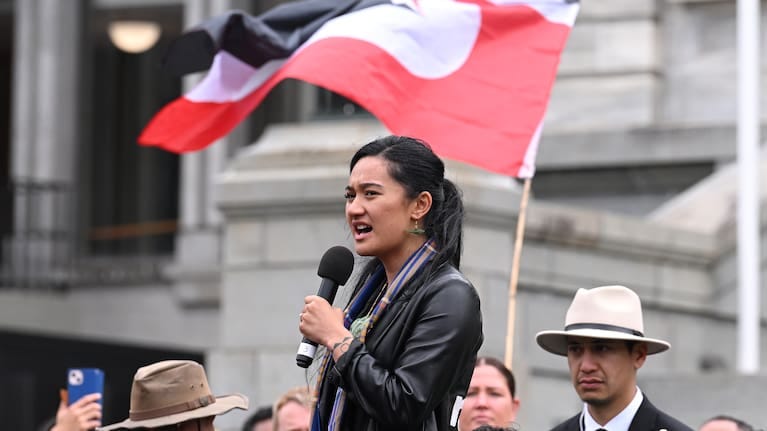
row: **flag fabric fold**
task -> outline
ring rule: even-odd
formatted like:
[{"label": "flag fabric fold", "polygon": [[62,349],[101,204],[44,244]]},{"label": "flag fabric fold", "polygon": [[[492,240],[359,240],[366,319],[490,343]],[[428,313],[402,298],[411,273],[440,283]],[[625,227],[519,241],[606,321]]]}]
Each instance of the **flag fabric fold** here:
[{"label": "flag fabric fold", "polygon": [[568,0],[328,0],[307,0],[284,4],[256,17],[235,11],[206,21],[174,42],[165,60],[168,70],[180,74],[211,68],[206,76],[193,90],[162,108],[143,130],[138,143],[181,153],[202,149],[227,133],[255,109],[274,86],[286,78],[300,79],[350,98],[373,114],[393,133],[417,137],[427,141],[440,156],[461,160],[491,171],[523,178],[534,175],[535,154],[546,108],[562,50],[577,15],[579,4]]}]

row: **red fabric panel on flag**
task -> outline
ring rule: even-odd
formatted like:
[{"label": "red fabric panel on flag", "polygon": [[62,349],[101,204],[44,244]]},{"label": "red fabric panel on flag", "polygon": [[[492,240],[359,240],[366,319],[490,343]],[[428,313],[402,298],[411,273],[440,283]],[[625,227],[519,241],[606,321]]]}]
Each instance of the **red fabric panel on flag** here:
[{"label": "red fabric panel on flag", "polygon": [[257,107],[278,81],[276,76],[268,82],[270,83],[259,88],[240,101],[228,103],[191,101],[184,97],[178,98],[161,109],[150,121],[141,134],[138,139],[139,144],[147,146],[158,146],[168,151],[179,153],[193,152],[203,149],[232,130]]},{"label": "red fabric panel on flag", "polygon": [[[550,23],[528,8],[497,7],[483,10],[483,25],[471,56],[461,69],[442,79],[421,79],[410,74],[396,59],[365,42],[339,38],[322,40],[306,48],[282,70],[285,75],[327,88],[357,102],[379,118],[393,133],[418,137],[428,142],[438,154],[479,166],[492,171],[517,176],[529,143],[545,111],[560,52],[570,30],[567,26]],[[503,31],[510,26],[520,31]]]}]

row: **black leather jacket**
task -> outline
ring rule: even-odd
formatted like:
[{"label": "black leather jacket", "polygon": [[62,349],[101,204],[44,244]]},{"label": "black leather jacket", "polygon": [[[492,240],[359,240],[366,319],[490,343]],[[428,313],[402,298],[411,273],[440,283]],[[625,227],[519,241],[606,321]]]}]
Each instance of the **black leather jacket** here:
[{"label": "black leather jacket", "polygon": [[328,372],[320,393],[319,411],[322,429],[326,431],[336,389],[340,385],[346,392],[346,403],[341,429],[352,431],[414,430],[425,431],[446,431],[453,428],[450,423],[456,397],[464,398],[471,378],[477,353],[483,341],[480,303],[476,291],[467,279],[452,266],[444,265],[423,285],[404,287],[366,337],[365,345],[355,339],[348,350]]}]

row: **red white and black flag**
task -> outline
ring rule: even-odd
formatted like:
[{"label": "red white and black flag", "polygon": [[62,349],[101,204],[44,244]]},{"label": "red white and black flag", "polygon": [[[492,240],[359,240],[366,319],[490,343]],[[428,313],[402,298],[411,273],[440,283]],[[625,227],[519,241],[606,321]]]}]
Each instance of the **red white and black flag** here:
[{"label": "red white and black flag", "polygon": [[259,105],[269,91],[282,80],[290,77],[318,85],[351,99],[372,113],[393,133],[425,139],[438,154],[511,176],[531,178],[544,115],[561,54],[580,5],[570,0],[308,0],[283,4],[255,18],[236,11],[208,20],[179,38],[167,54],[166,67],[179,75],[211,68],[208,74],[191,92],[165,106],[150,122],[139,138],[142,145],[155,145],[175,153],[202,149],[230,131]]}]

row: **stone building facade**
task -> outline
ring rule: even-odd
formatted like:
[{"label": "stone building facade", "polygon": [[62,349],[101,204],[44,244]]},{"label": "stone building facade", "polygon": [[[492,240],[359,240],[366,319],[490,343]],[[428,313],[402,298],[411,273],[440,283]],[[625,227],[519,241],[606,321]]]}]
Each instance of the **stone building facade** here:
[{"label": "stone building facade", "polygon": [[[346,103],[310,86],[292,83],[281,86],[247,124],[202,152],[176,157],[130,146],[137,129],[158,107],[192,83],[157,77],[158,50],[185,27],[230,8],[262,11],[277,1],[197,0],[97,0],[66,3],[55,0],[0,0],[0,21],[12,24],[12,45],[2,48],[12,68],[8,82],[8,140],[0,152],[8,161],[5,176],[13,191],[6,199],[0,296],[0,338],[54,339],[96,343],[104,349],[135,348],[129,359],[106,364],[133,370],[149,355],[197,355],[204,359],[216,392],[242,391],[254,405],[268,404],[286,387],[310,383],[313,373],[296,368],[294,359],[299,337],[296,318],[304,296],[317,290],[316,265],[325,248],[350,243],[341,200],[350,154],[369,139],[388,133],[372,117],[341,114]],[[650,359],[640,374],[640,384],[652,400],[694,427],[711,415],[731,412],[763,426],[767,419],[758,402],[763,377],[735,377],[736,278],[734,236],[735,165],[735,2],[728,0],[592,0],[585,2],[563,57],[547,116],[528,215],[516,310],[513,366],[520,383],[522,429],[545,429],[580,409],[563,360],[543,352],[533,341],[536,331],[560,327],[576,288],[619,283],[635,288],[644,302],[646,333],[671,341],[671,351]],[[481,353],[502,357],[504,353],[509,271],[520,196],[517,181],[449,161],[449,174],[463,190],[467,211],[463,268],[481,295],[486,340]],[[102,31],[106,22],[119,15],[160,18],[165,26],[158,48],[134,57],[109,52]],[[224,430],[234,430],[246,415],[232,414],[216,422]],[[20,364],[6,374],[22,375],[20,387],[37,375]],[[56,398],[29,394],[27,400],[54,409]],[[120,420],[128,405],[116,405],[106,412]],[[46,412],[29,410],[21,415],[37,419]],[[3,352],[3,359],[31,353]],[[118,105],[133,113],[109,111]]]}]

